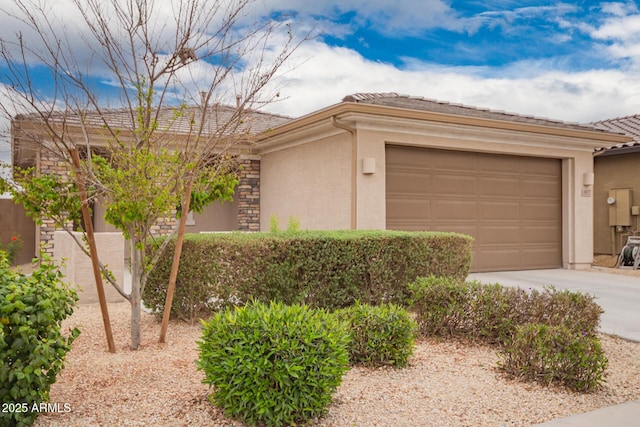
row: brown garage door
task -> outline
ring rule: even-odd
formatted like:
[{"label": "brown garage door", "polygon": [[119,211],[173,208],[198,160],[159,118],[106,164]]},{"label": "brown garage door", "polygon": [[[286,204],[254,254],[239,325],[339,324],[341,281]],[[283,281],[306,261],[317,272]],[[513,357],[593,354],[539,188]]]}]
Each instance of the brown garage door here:
[{"label": "brown garage door", "polygon": [[487,271],[553,268],[562,266],[561,193],[561,160],[553,159],[395,146],[386,146],[386,229],[452,231],[474,236],[474,255],[472,271]]}]

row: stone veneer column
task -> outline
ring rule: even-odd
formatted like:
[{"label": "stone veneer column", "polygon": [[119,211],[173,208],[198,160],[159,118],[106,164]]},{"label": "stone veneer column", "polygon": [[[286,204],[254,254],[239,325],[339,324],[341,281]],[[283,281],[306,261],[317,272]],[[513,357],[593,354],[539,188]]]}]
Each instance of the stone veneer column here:
[{"label": "stone veneer column", "polygon": [[[37,172],[41,175],[55,174],[61,176],[64,180],[69,178],[68,162],[56,154],[45,148],[41,148],[39,154],[39,167]],[[54,232],[61,229],[56,227],[54,220],[43,216],[42,223],[39,228],[39,242],[42,249],[46,253],[52,256],[54,255]],[[74,225],[69,220],[64,226],[70,230]]]},{"label": "stone veneer column", "polygon": [[238,175],[239,181],[237,189],[238,219],[238,229],[242,231],[260,231],[260,156],[240,155],[237,160],[239,167]]}]

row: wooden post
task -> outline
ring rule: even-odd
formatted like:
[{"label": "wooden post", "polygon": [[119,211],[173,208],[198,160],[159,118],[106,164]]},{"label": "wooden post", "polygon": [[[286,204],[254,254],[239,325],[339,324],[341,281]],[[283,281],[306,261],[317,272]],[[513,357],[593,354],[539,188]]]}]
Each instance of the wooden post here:
[{"label": "wooden post", "polygon": [[180,258],[181,254],[185,231],[187,216],[188,215],[192,188],[194,179],[193,176],[189,180],[185,195],[185,199],[182,206],[180,222],[174,253],[168,288],[166,298],[163,315],[159,340],[159,343],[165,343],[173,297],[175,290]]},{"label": "wooden post", "polygon": [[89,206],[87,197],[86,188],[83,181],[82,172],[80,168],[80,161],[77,149],[70,149],[71,157],[75,168],[77,185],[80,193],[82,204],[82,214],[90,252],[96,285],[108,346],[109,352],[116,353],[115,345],[112,333],[101,274],[99,266],[98,257],[92,223],[89,211]]}]

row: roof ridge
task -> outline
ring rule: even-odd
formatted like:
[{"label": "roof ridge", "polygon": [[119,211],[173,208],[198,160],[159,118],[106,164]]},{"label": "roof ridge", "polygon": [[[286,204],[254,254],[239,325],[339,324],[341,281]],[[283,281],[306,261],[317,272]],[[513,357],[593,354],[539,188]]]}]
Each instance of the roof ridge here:
[{"label": "roof ridge", "polygon": [[600,120],[590,123],[595,124],[610,123],[622,120],[629,119],[639,119],[640,121],[640,114],[632,114],[634,115],[621,116],[603,120]]},{"label": "roof ridge", "polygon": [[378,92],[380,93],[372,92],[363,92],[361,93],[357,93],[345,96],[342,100],[344,102],[359,102],[374,99],[401,97],[398,93],[392,92]]},{"label": "roof ridge", "polygon": [[[583,123],[554,119],[547,117],[516,113],[512,112],[484,107],[480,107],[459,103],[455,103],[431,98],[399,94],[395,92],[387,92],[385,93],[359,93],[348,95],[343,98],[343,102],[369,102],[376,103],[375,100],[396,99],[404,99],[416,101],[423,101],[439,105],[443,107],[450,107],[463,109],[472,112],[494,114],[505,116],[503,119],[510,117],[516,121],[525,121],[530,120],[546,122],[550,124],[562,125],[599,130],[593,123]],[[400,107],[401,108],[411,108],[410,106]]]}]

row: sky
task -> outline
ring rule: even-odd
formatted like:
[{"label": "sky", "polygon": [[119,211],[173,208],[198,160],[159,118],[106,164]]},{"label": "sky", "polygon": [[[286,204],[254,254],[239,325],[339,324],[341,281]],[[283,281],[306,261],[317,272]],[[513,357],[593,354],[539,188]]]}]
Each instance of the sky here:
[{"label": "sky", "polygon": [[[572,2],[501,0],[484,1],[430,0],[256,0],[255,11],[266,16],[287,17],[293,31],[314,28],[318,36],[301,46],[273,82],[280,94],[280,101],[265,107],[267,111],[297,117],[337,103],[346,95],[362,92],[389,92],[572,122],[584,123],[640,113],[640,11],[635,1],[578,1]],[[0,29],[0,38],[14,37],[18,27],[4,24]],[[11,159],[7,143],[0,145],[0,161]],[[106,89],[108,85],[100,70],[95,70],[97,86]],[[72,27],[78,15],[65,11],[66,26]],[[47,89],[47,77],[42,76],[33,83]],[[13,0],[0,0],[0,10],[10,6]],[[2,102],[2,71],[0,66],[0,102]]]}]

